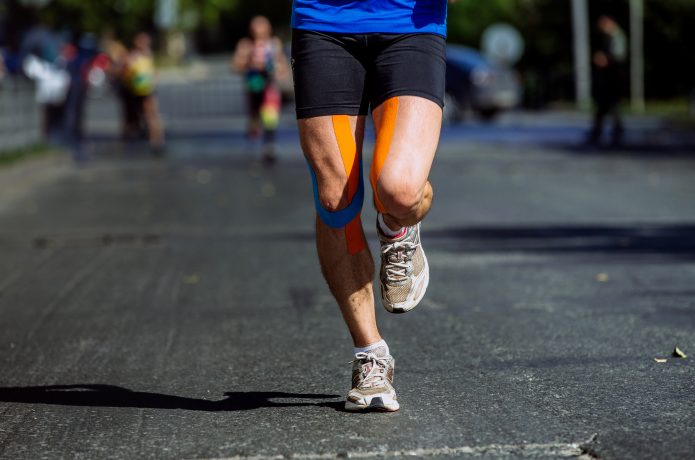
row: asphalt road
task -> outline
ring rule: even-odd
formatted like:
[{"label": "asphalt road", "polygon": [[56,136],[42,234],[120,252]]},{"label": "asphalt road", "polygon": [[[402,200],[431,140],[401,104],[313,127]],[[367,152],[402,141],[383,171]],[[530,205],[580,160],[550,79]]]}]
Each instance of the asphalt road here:
[{"label": "asphalt road", "polygon": [[[530,143],[468,143],[451,130],[446,133],[432,176],[437,201],[423,228],[423,241],[431,266],[432,279],[426,300],[412,313],[395,317],[379,309],[379,323],[397,361],[396,384],[402,408],[397,414],[351,415],[340,410],[349,382],[351,343],[317,266],[313,242],[313,215],[309,176],[296,144],[296,132],[283,131],[280,163],[271,171],[260,167],[239,134],[213,139],[210,134],[173,138],[166,159],[155,160],[106,140],[93,145],[94,162],[33,184],[29,174],[24,194],[0,194],[0,280],[0,457],[10,459],[62,458],[366,458],[404,455],[441,458],[595,457],[606,458],[693,458],[695,448],[695,156],[673,152],[592,151],[534,146]],[[376,247],[373,210],[364,213],[372,250]],[[691,357],[681,359],[669,357],[676,344]]]}]

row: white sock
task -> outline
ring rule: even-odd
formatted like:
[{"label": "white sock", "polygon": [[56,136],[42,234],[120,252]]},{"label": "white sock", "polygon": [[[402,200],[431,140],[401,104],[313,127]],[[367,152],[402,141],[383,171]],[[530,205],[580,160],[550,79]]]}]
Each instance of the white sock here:
[{"label": "white sock", "polygon": [[382,338],[382,340],[373,344],[369,345],[365,347],[354,347],[354,354],[361,353],[367,353],[376,349],[380,347],[384,347],[386,352],[386,355],[390,355],[389,347],[388,346],[386,342]]},{"label": "white sock", "polygon": [[389,228],[384,221],[382,213],[378,213],[377,218],[378,223],[379,227],[383,233],[387,236],[391,238],[398,236],[403,232],[403,228],[394,231]]}]

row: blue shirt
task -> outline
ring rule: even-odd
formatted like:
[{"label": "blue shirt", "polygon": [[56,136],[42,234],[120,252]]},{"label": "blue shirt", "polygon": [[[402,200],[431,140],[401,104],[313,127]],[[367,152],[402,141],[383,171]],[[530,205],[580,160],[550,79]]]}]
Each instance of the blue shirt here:
[{"label": "blue shirt", "polygon": [[380,33],[406,34],[411,33],[429,33],[446,36],[447,0],[293,0],[292,27],[297,29],[347,34]]}]

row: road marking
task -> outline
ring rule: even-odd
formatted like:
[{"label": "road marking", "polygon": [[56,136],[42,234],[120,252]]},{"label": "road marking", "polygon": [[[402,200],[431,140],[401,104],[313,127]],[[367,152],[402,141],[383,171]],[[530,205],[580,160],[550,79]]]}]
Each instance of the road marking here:
[{"label": "road marking", "polygon": [[291,454],[236,456],[215,458],[207,460],[283,460],[287,459],[308,460],[315,460],[345,458],[367,459],[374,458],[411,457],[419,458],[424,457],[467,455],[478,455],[485,454],[499,456],[518,454],[547,456],[555,458],[562,457],[578,457],[586,453],[580,446],[586,443],[532,443],[530,444],[493,444],[477,446],[446,447],[436,448],[423,448],[403,450],[381,451],[359,451],[316,453],[295,453]]}]

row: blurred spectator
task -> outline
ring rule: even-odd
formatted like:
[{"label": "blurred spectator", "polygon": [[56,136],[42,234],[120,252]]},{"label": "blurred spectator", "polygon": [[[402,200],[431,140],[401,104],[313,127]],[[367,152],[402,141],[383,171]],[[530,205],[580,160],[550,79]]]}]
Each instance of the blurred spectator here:
[{"label": "blurred spectator", "polygon": [[126,46],[121,42],[114,39],[109,39],[105,45],[105,51],[109,59],[108,74],[108,79],[116,94],[119,100],[121,108],[121,123],[122,135],[125,140],[130,134],[130,130],[137,126],[137,118],[132,96],[125,80],[125,71],[128,59],[129,52]]},{"label": "blurred spectator", "polygon": [[13,50],[9,47],[4,50],[4,54],[3,58],[6,75],[17,75],[23,72],[21,59],[18,50]]},{"label": "blurred spectator", "polygon": [[593,144],[601,143],[605,118],[610,115],[613,119],[612,136],[612,145],[616,146],[621,144],[623,137],[624,129],[620,111],[620,105],[622,93],[625,83],[624,65],[627,59],[628,47],[625,33],[613,19],[604,15],[599,18],[597,23],[598,33],[598,40],[595,52],[593,56],[594,72],[593,87],[595,106],[595,113],[593,127],[589,135],[588,141]]},{"label": "blurred spectator", "polygon": [[143,120],[146,126],[150,146],[154,154],[162,154],[164,147],[164,135],[155,91],[156,85],[156,72],[151,45],[151,38],[146,32],[139,32],[133,40],[133,46],[126,60],[123,72],[123,84],[126,91],[126,119],[128,123],[126,131],[130,134],[139,132]]},{"label": "blurred spectator", "polygon": [[66,68],[66,51],[71,48],[63,48],[64,43],[60,37],[51,31],[42,27],[37,27],[27,33],[15,58],[16,61],[21,62],[21,68],[26,76],[33,80],[36,84],[36,98],[43,110],[42,129],[44,140],[56,140],[63,136],[63,128],[65,104],[70,85],[70,75]]},{"label": "blurred spectator", "polygon": [[232,70],[244,74],[247,98],[249,122],[248,127],[248,137],[253,140],[263,134],[263,161],[268,164],[272,164],[275,160],[274,147],[276,132],[278,126],[281,107],[281,95],[277,81],[288,76],[288,67],[281,41],[273,35],[272,26],[269,20],[262,16],[256,16],[251,21],[249,29],[250,36],[239,41],[232,60]]},{"label": "blurred spectator", "polygon": [[72,149],[76,162],[85,160],[83,149],[84,119],[85,103],[90,83],[90,74],[93,70],[94,64],[98,54],[97,42],[92,34],[86,33],[77,42],[68,44],[64,47],[63,56],[66,62],[66,67],[70,77],[70,82],[65,104],[64,117],[64,124],[66,139]]}]

